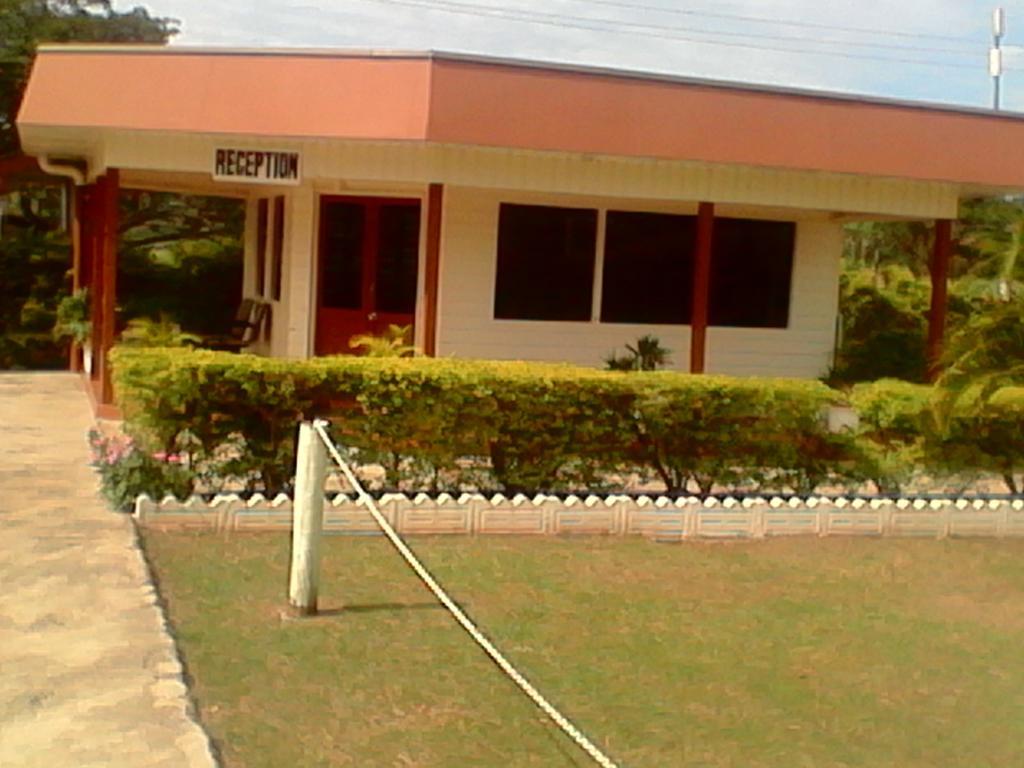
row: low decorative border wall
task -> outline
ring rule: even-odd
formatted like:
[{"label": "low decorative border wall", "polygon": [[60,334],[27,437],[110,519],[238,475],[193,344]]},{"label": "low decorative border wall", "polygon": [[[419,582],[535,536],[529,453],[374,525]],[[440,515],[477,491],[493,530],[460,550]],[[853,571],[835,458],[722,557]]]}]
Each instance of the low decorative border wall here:
[{"label": "low decorative border wall", "polygon": [[[442,495],[384,494],[377,502],[381,511],[399,533],[414,535],[476,534],[499,535],[640,535],[662,540],[759,538],[802,535],[830,536],[957,537],[1024,537],[1024,499],[857,499],[815,497],[713,498],[649,496],[514,496],[470,494]],[[235,495],[218,496],[209,501],[196,497],[182,501],[169,497],[159,502],[142,495],[136,502],[135,517],[141,526],[160,529],[203,529],[221,531],[291,530],[292,500],[283,494],[272,500],[258,494],[245,500]],[[362,501],[341,493],[324,504],[324,531],[331,534],[371,535],[380,533]]]}]

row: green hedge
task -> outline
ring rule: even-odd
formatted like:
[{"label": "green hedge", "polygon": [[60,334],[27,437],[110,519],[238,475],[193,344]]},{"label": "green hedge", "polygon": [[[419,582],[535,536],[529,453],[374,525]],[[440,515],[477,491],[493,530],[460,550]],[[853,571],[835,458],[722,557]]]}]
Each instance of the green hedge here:
[{"label": "green hedge", "polygon": [[950,412],[942,389],[894,380],[881,380],[853,387],[850,398],[860,417],[860,426],[856,442],[861,470],[884,492],[898,492],[918,471],[959,483],[968,483],[978,475],[994,474],[1002,478],[1009,492],[1020,493],[1021,484],[1017,477],[1024,469],[1024,387],[1004,387],[985,400],[961,396]]},{"label": "green hedge", "polygon": [[881,493],[898,493],[924,465],[924,438],[931,416],[933,401],[933,391],[931,387],[893,379],[883,379],[878,381],[854,386],[850,393],[850,401],[858,414],[860,423],[856,442],[860,469],[865,479],[871,480]]},{"label": "green hedge", "polygon": [[599,489],[615,486],[615,477],[658,476],[671,491],[682,490],[690,479],[707,491],[714,484],[747,484],[808,489],[851,462],[850,438],[826,432],[822,411],[837,395],[819,382],[685,375],[667,372],[623,374],[562,365],[458,360],[336,357],[291,361],[197,350],[120,348],[113,352],[115,389],[130,432],[159,452],[187,453],[198,480],[213,488],[221,478],[272,491],[287,487],[293,464],[296,421],[326,414],[332,419],[333,431],[358,463],[383,465],[389,487],[445,489],[483,488],[510,491]]},{"label": "green hedge", "polygon": [[825,408],[840,397],[819,382],[795,380],[696,376],[673,373],[633,374],[626,379],[634,401],[632,414],[624,415],[638,436],[628,454],[634,461],[654,471],[670,491],[682,489],[690,478],[705,493],[716,485],[774,487],[789,487],[808,492],[832,474],[846,474],[850,457],[849,437],[827,433],[824,417]]},{"label": "green hedge", "polygon": [[[814,381],[688,375],[670,372],[615,373],[563,365],[419,358],[364,358],[344,356],[293,361],[199,350],[119,348],[113,354],[115,389],[131,435],[155,454],[186,454],[194,483],[216,490],[226,482],[271,492],[287,488],[293,471],[296,421],[326,415],[356,464],[384,466],[386,487],[409,489],[535,491],[612,490],[635,478],[660,480],[669,492],[717,487],[810,492],[823,484],[855,486],[869,479],[884,493],[897,493],[922,472],[934,479],[995,472],[1016,492],[1015,476],[1024,470],[1024,389],[1004,388],[986,401],[958,405],[954,412],[938,419],[931,387],[890,380],[856,386],[847,396]],[[829,434],[823,416],[827,405],[849,401],[861,416],[855,432]]]},{"label": "green hedge", "polygon": [[927,460],[938,471],[956,472],[965,469],[978,473],[992,473],[1002,478],[1008,490],[1014,493],[1021,492],[1022,488],[1018,477],[1024,469],[1024,387],[1003,387],[984,400],[965,398],[960,400],[954,412],[945,419],[936,419],[935,435],[925,434]]}]

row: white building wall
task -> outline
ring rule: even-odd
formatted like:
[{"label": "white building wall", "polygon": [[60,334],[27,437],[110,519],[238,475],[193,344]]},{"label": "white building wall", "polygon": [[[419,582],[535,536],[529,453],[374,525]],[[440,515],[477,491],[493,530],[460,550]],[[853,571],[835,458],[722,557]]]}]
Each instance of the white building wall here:
[{"label": "white building wall", "polygon": [[[242,298],[264,299],[257,292],[257,242],[258,220],[258,198],[252,197],[245,202],[245,212],[243,266],[243,285]],[[266,342],[266,333],[261,333],[256,342],[248,347],[246,351],[257,354],[266,355],[270,354],[270,345]]]},{"label": "white building wall", "polygon": [[286,225],[285,231],[281,302],[276,302],[273,308],[274,321],[272,354],[279,357],[304,358],[312,353],[312,331],[315,312],[313,292],[316,269],[317,196],[312,186],[302,186],[291,191],[286,195],[285,208]]},{"label": "white building wall", "polygon": [[382,185],[400,185],[436,183],[493,189],[517,189],[577,195],[605,195],[656,200],[685,198],[751,205],[768,205],[839,212],[864,217],[955,218],[961,189],[958,184],[819,172],[662,160],[419,143],[236,136],[105,129],[95,139],[101,150],[93,159],[96,173],[108,167],[144,170],[156,173],[194,173],[210,178],[215,147],[228,145],[241,148],[292,150],[302,153],[302,179],[325,182],[340,180]]},{"label": "white building wall", "polygon": [[708,372],[736,375],[763,375],[785,377],[816,377],[826,373],[832,361],[839,293],[840,262],[843,244],[842,226],[825,221],[798,221],[792,279],[789,326],[785,329],[753,329],[708,327],[705,364]]},{"label": "white building wall", "polygon": [[[311,187],[287,188],[274,187],[256,191],[246,202],[243,297],[257,298],[270,306],[270,328],[264,329],[256,343],[247,348],[249,352],[277,357],[305,358],[309,353],[312,324],[312,296],[316,230],[316,195]],[[283,223],[277,221],[274,199],[284,195],[284,233],[280,300],[272,298],[274,232]],[[265,284],[262,296],[257,290],[257,254],[258,207],[260,199],[266,199],[268,208],[267,239],[265,253]]]},{"label": "white building wall", "polygon": [[[588,207],[688,213],[696,212],[696,203],[658,203],[571,196],[546,196],[459,187],[447,187],[441,263],[438,355],[470,358],[515,359],[568,362],[588,366],[602,366],[606,355],[643,335],[654,334],[672,353],[672,368],[688,369],[690,329],[687,325],[603,324],[597,321],[597,301],[591,322],[564,322],[495,320],[493,314],[499,203],[513,202]],[[710,373],[804,377],[817,377],[827,370],[832,353],[842,239],[842,225],[819,218],[798,219],[789,327],[785,329],[708,328],[707,368]],[[754,217],[755,211],[744,210],[741,215]],[[722,214],[740,215],[724,209]]]}]

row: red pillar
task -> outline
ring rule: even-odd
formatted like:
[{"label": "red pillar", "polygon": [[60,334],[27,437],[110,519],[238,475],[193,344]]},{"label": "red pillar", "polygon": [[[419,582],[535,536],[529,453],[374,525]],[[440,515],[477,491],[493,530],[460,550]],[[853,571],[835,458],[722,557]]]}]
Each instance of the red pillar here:
[{"label": "red pillar", "polygon": [[443,184],[430,184],[428,191],[426,240],[425,281],[424,299],[425,303],[424,320],[424,354],[433,357],[437,352],[437,335],[439,280],[443,196]]},{"label": "red pillar", "polygon": [[710,274],[714,220],[714,203],[701,202],[699,206],[698,214],[693,279],[690,356],[690,373],[703,373],[705,369],[706,336],[708,321]]},{"label": "red pillar", "polygon": [[109,169],[100,182],[98,192],[98,203],[99,211],[98,222],[100,231],[98,256],[97,261],[101,262],[98,304],[100,323],[98,343],[98,354],[100,391],[99,403],[104,404],[113,403],[113,396],[108,357],[114,342],[116,331],[116,292],[118,224],[119,176],[117,169]]},{"label": "red pillar", "polygon": [[102,260],[99,249],[101,239],[99,222],[100,208],[99,204],[100,192],[98,183],[93,183],[83,188],[82,193],[81,227],[80,236],[82,247],[82,275],[89,292],[90,322],[91,327],[90,340],[90,383],[98,378],[99,371],[97,353],[100,335],[101,314],[100,309]]},{"label": "red pillar", "polygon": [[934,381],[941,372],[941,362],[946,322],[949,266],[953,249],[952,232],[952,220],[941,219],[935,221],[933,253],[930,267],[931,279],[931,300],[929,313],[927,351],[928,375],[929,381]]},{"label": "red pillar", "polygon": [[[77,292],[85,285],[85,279],[83,273],[83,253],[81,231],[82,207],[82,190],[72,183],[69,187],[70,191],[70,203],[69,230],[72,254],[72,292]],[[69,353],[69,369],[73,372],[78,372],[82,370],[81,349],[77,343],[71,342]]]}]

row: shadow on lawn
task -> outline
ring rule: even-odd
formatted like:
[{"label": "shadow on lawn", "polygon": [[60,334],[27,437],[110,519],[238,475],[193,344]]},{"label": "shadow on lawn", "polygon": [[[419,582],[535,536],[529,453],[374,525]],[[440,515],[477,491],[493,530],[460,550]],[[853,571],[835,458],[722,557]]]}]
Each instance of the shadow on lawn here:
[{"label": "shadow on lawn", "polygon": [[394,611],[425,610],[443,609],[442,605],[434,602],[412,603],[383,602],[385,603],[360,604],[346,605],[336,608],[327,608],[318,610],[316,617],[342,616],[346,614],[355,614]]}]

